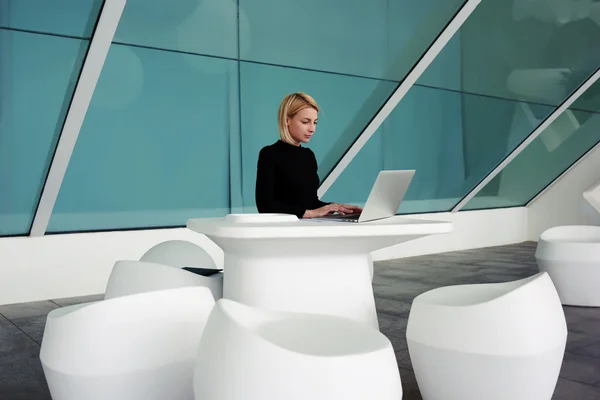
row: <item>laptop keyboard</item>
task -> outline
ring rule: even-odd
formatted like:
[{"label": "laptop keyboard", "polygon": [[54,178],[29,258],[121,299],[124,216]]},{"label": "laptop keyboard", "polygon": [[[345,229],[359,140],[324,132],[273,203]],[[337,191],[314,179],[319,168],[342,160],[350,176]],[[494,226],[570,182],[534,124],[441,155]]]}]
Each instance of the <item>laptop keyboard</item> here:
[{"label": "laptop keyboard", "polygon": [[329,215],[321,218],[327,219],[340,220],[358,220],[360,216],[360,212],[356,214],[351,214],[343,215],[339,214]]}]

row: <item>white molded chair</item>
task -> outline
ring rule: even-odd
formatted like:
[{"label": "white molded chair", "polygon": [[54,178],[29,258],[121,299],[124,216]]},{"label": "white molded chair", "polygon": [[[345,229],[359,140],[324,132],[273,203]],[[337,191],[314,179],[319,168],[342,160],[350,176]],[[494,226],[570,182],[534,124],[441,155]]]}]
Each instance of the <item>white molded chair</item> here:
[{"label": "white molded chair", "polygon": [[182,268],[187,267],[194,267],[208,269],[218,269],[214,260],[209,253],[200,246],[191,242],[180,240],[170,240],[156,245],[149,249],[140,259],[140,261],[150,262]]},{"label": "white molded chair", "polygon": [[197,364],[194,375],[194,391],[196,400],[263,400],[267,399],[308,400],[357,399],[397,400],[402,398],[400,375],[392,346],[388,339],[378,331],[364,324],[339,317],[260,310],[226,299],[218,301],[210,317],[199,347]]},{"label": "white molded chair", "polygon": [[562,303],[566,305],[600,307],[600,227],[596,226],[561,226],[550,228],[541,234],[536,251],[536,260],[540,271],[544,271],[549,274],[556,287]]},{"label": "white molded chair", "polygon": [[116,262],[109,278],[106,289],[104,298],[107,299],[144,292],[174,288],[193,286],[201,286],[209,288],[215,300],[221,299],[223,291],[223,274],[219,273],[207,277],[190,272],[180,268],[149,262],[122,260]]},{"label": "white molded chair", "polygon": [[407,329],[407,341],[414,371],[423,398],[429,400],[550,400],[557,382],[565,348],[567,335],[566,321],[558,295],[548,274],[541,273],[528,278],[508,283],[463,285],[444,287],[426,292],[416,297],[411,308]]},{"label": "white molded chair", "polygon": [[185,400],[193,399],[193,372],[197,350],[207,320],[215,303],[209,290],[202,287],[189,287],[143,293],[96,302],[60,308],[52,311],[48,315],[40,353],[40,357],[44,372],[53,400]]}]

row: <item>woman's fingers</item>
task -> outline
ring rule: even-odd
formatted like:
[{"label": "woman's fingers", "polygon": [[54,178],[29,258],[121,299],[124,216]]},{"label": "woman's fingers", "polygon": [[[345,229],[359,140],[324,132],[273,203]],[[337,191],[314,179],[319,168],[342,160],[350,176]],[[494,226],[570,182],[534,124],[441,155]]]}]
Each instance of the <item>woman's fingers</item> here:
[{"label": "woman's fingers", "polygon": [[358,206],[343,204],[341,204],[345,207],[350,209],[355,212],[359,212],[362,211],[362,208]]},{"label": "woman's fingers", "polygon": [[320,213],[319,212],[320,216],[322,216],[333,213],[338,213],[344,215],[348,214],[352,214],[354,211],[355,213],[354,209],[348,206],[340,204],[334,203],[328,205],[324,206],[319,209]]},{"label": "woman's fingers", "polygon": [[357,206],[352,205],[342,204],[342,205],[345,209],[349,210],[350,213],[360,213],[362,212],[362,208]]},{"label": "woman's fingers", "polygon": [[313,210],[313,216],[319,217],[320,216],[325,216],[329,214],[338,213],[342,215],[357,213],[362,211],[362,208],[350,205],[336,203],[332,203],[322,207],[318,209]]},{"label": "woman's fingers", "polygon": [[333,207],[330,209],[334,212],[337,212],[341,214],[349,214],[353,212],[354,211],[350,208],[340,204],[332,204],[329,206]]}]

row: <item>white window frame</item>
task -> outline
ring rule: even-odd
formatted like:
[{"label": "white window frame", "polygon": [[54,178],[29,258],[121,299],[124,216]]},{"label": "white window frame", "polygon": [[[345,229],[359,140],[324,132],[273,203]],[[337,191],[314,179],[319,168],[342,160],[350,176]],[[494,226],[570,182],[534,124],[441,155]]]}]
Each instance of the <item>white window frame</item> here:
[{"label": "white window frame", "polygon": [[105,0],[97,22],[96,28],[90,41],[89,47],[73,97],[68,111],[65,120],[40,198],[29,235],[31,237],[44,236],[75,145],[107,55],[127,0]]},{"label": "white window frame", "polygon": [[545,130],[564,112],[600,78],[600,67],[576,90],[557,108],[518,146],[461,200],[452,210],[452,212],[457,212],[461,209],[481,190],[493,179],[514,159]]},{"label": "white window frame", "polygon": [[481,2],[481,0],[468,0],[449,22],[423,55],[366,127],[319,187],[317,196],[321,197],[326,193],[367,142],[373,135],[397,105],[437,56]]}]

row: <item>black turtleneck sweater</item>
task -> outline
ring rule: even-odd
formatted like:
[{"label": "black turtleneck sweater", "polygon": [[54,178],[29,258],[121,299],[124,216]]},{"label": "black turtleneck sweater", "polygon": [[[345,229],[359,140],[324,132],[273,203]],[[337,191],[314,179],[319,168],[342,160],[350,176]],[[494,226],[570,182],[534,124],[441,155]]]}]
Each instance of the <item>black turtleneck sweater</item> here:
[{"label": "black turtleneck sweater", "polygon": [[258,160],[255,199],[259,213],[278,213],[293,214],[302,219],[306,210],[316,209],[328,204],[319,200],[317,194],[319,179],[317,172],[317,163],[314,153],[309,149],[301,146],[297,146],[278,140],[277,142],[261,149]]}]

